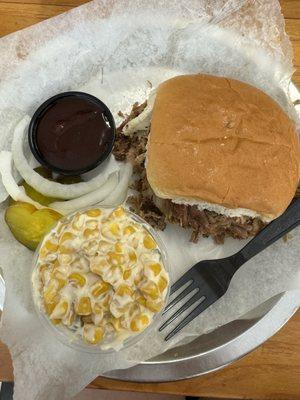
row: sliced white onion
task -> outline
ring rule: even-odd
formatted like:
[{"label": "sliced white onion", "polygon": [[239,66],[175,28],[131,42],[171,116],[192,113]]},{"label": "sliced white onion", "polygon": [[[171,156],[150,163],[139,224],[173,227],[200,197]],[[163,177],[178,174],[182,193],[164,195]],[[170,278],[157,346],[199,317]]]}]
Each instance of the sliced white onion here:
[{"label": "sliced white onion", "polygon": [[24,139],[30,120],[30,116],[25,116],[18,124],[15,129],[12,147],[13,158],[16,169],[18,170],[20,174],[27,183],[36,190],[46,196],[64,199],[73,199],[79,197],[96,190],[103,185],[111,174],[119,170],[119,166],[112,155],[99,172],[99,174],[92,179],[86,182],[83,182],[67,185],[47,180],[34,171],[28,162],[25,156],[23,147]]},{"label": "sliced white onion", "polygon": [[103,200],[100,204],[100,205],[104,206],[113,207],[117,206],[121,204],[126,200],[127,192],[132,173],[132,166],[130,163],[126,163],[121,171],[120,176],[120,180],[116,190],[112,191],[110,195]]},{"label": "sliced white onion", "polygon": [[33,205],[37,208],[44,208],[41,205],[33,200],[28,196],[27,196],[23,187],[19,187],[15,180],[13,176],[12,165],[12,153],[7,151],[2,151],[0,154],[0,173],[2,177],[2,182],[9,195],[16,201],[20,201],[29,203]]},{"label": "sliced white onion", "polygon": [[128,122],[128,123],[123,129],[123,134],[129,136],[133,134],[134,132],[138,131],[142,131],[147,129],[150,127],[153,108],[156,96],[156,89],[154,89],[150,94],[145,109],[135,118]]},{"label": "sliced white onion", "polygon": [[55,202],[49,205],[50,208],[54,209],[64,215],[74,212],[80,209],[95,205],[102,201],[104,199],[117,187],[119,179],[118,178],[118,173],[113,173],[108,179],[105,184],[95,191],[89,193],[76,199],[70,200],[69,201]]}]

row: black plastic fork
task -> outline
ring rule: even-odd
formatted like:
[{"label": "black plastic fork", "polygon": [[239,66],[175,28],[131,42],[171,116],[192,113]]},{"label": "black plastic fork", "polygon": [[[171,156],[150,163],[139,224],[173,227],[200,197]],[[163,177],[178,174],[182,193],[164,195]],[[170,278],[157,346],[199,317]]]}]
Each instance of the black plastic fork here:
[{"label": "black plastic fork", "polygon": [[171,286],[171,295],[187,284],[189,285],[175,298],[166,306],[163,314],[167,313],[173,307],[190,293],[196,291],[194,295],[179,309],[170,317],[169,317],[159,329],[161,331],[169,325],[185,311],[189,309],[195,302],[201,301],[165,338],[166,342],[211,305],[226,293],[232,278],[235,273],[243,264],[262,251],[300,224],[300,198],[294,200],[284,213],[269,224],[243,248],[237,253],[224,259],[201,261],[196,264],[178,280]]}]

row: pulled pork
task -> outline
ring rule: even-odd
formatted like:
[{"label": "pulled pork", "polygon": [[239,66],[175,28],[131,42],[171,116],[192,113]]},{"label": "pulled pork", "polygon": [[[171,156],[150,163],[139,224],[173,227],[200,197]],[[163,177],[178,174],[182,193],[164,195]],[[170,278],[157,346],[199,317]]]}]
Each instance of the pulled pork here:
[{"label": "pulled pork", "polygon": [[157,198],[147,181],[145,167],[146,149],[148,132],[135,132],[129,136],[123,134],[122,130],[127,125],[129,121],[138,116],[145,109],[147,102],[140,105],[134,104],[131,112],[124,120],[117,130],[115,145],[113,153],[118,161],[129,161],[133,164],[135,176],[135,180],[132,187],[136,194],[130,197],[128,200],[132,210],[143,218],[156,229],[164,230],[167,222],[178,224],[184,228],[192,230],[191,241],[196,243],[202,237],[212,236],[216,243],[223,243],[226,236],[230,236],[237,239],[245,239],[251,236],[255,236],[265,225],[259,218],[241,217],[230,217],[207,210],[200,210],[195,206],[186,205],[173,203],[171,200],[166,200]]},{"label": "pulled pork", "polygon": [[265,225],[260,219],[243,216],[244,217],[230,217],[207,210],[200,210],[195,206],[188,206],[181,204],[176,204],[169,200],[165,200],[165,206],[168,222],[179,224],[184,228],[191,228],[192,230],[191,241],[196,242],[202,235],[203,237],[212,236],[216,243],[223,243],[226,236],[230,236],[237,239],[245,239],[258,233]]},{"label": "pulled pork", "polygon": [[129,115],[124,115],[120,110],[119,112],[119,116],[124,118],[123,122],[121,123],[117,129],[117,131],[121,134],[123,129],[128,123],[139,115],[140,115],[147,105],[147,101],[144,102],[140,104],[137,102],[133,104],[131,111]]},{"label": "pulled pork", "polygon": [[122,131],[125,126],[133,119],[137,117],[145,108],[148,102],[145,102],[141,104],[135,103],[132,108],[130,114],[126,116],[119,112],[119,115],[124,117],[124,120],[121,124],[117,129],[116,137],[114,147],[113,153],[117,161],[128,161],[132,163],[135,173],[142,174],[145,169],[144,165],[145,161],[147,140],[148,132],[137,132],[133,135],[124,135]]}]

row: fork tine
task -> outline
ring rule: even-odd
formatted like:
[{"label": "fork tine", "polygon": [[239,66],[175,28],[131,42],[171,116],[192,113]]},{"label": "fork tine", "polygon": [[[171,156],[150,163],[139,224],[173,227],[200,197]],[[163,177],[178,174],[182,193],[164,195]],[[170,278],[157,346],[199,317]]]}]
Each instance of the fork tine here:
[{"label": "fork tine", "polygon": [[187,317],[182,320],[170,333],[166,336],[165,341],[167,341],[170,339],[177,333],[181,330],[189,323],[194,319],[202,312],[210,306],[215,300],[209,301],[208,301],[206,297],[204,300],[189,313]]},{"label": "fork tine", "polygon": [[203,296],[200,292],[200,290],[198,290],[183,306],[179,309],[166,321],[163,324],[159,329],[159,331],[161,331],[173,321],[181,314],[186,310],[198,300]]},{"label": "fork tine", "polygon": [[170,295],[177,291],[177,290],[189,281],[195,282],[194,281],[191,275],[191,270],[190,270],[180,277],[171,287],[170,291]]},{"label": "fork tine", "polygon": [[182,299],[195,288],[195,284],[194,281],[191,281],[189,285],[176,297],[165,307],[165,309],[162,314],[164,315],[167,312],[172,308]]}]

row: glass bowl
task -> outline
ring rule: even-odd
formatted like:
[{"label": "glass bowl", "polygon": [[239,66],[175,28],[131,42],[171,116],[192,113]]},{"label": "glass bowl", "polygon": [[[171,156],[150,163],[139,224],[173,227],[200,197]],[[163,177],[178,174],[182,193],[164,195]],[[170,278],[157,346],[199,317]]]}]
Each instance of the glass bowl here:
[{"label": "glass bowl", "polygon": [[145,334],[151,330],[155,330],[160,324],[160,318],[168,301],[170,293],[170,283],[171,279],[170,275],[170,271],[166,249],[164,244],[157,233],[146,221],[123,206],[126,212],[133,220],[141,226],[152,236],[156,243],[161,256],[162,263],[169,279],[166,295],[164,301],[164,307],[158,312],[154,314],[150,323],[141,333],[134,333],[117,346],[114,342],[104,344],[100,343],[95,345],[85,342],[84,339],[75,334],[71,329],[62,324],[54,325],[42,309],[40,293],[34,289],[33,283],[36,277],[37,271],[37,263],[40,249],[49,236],[56,228],[59,223],[69,222],[77,213],[84,212],[92,208],[96,209],[112,211],[116,208],[108,207],[99,207],[95,206],[79,210],[62,218],[43,239],[37,249],[34,256],[31,278],[31,288],[32,296],[36,312],[43,326],[61,342],[70,347],[77,350],[88,353],[111,353],[133,346],[142,339]]}]

